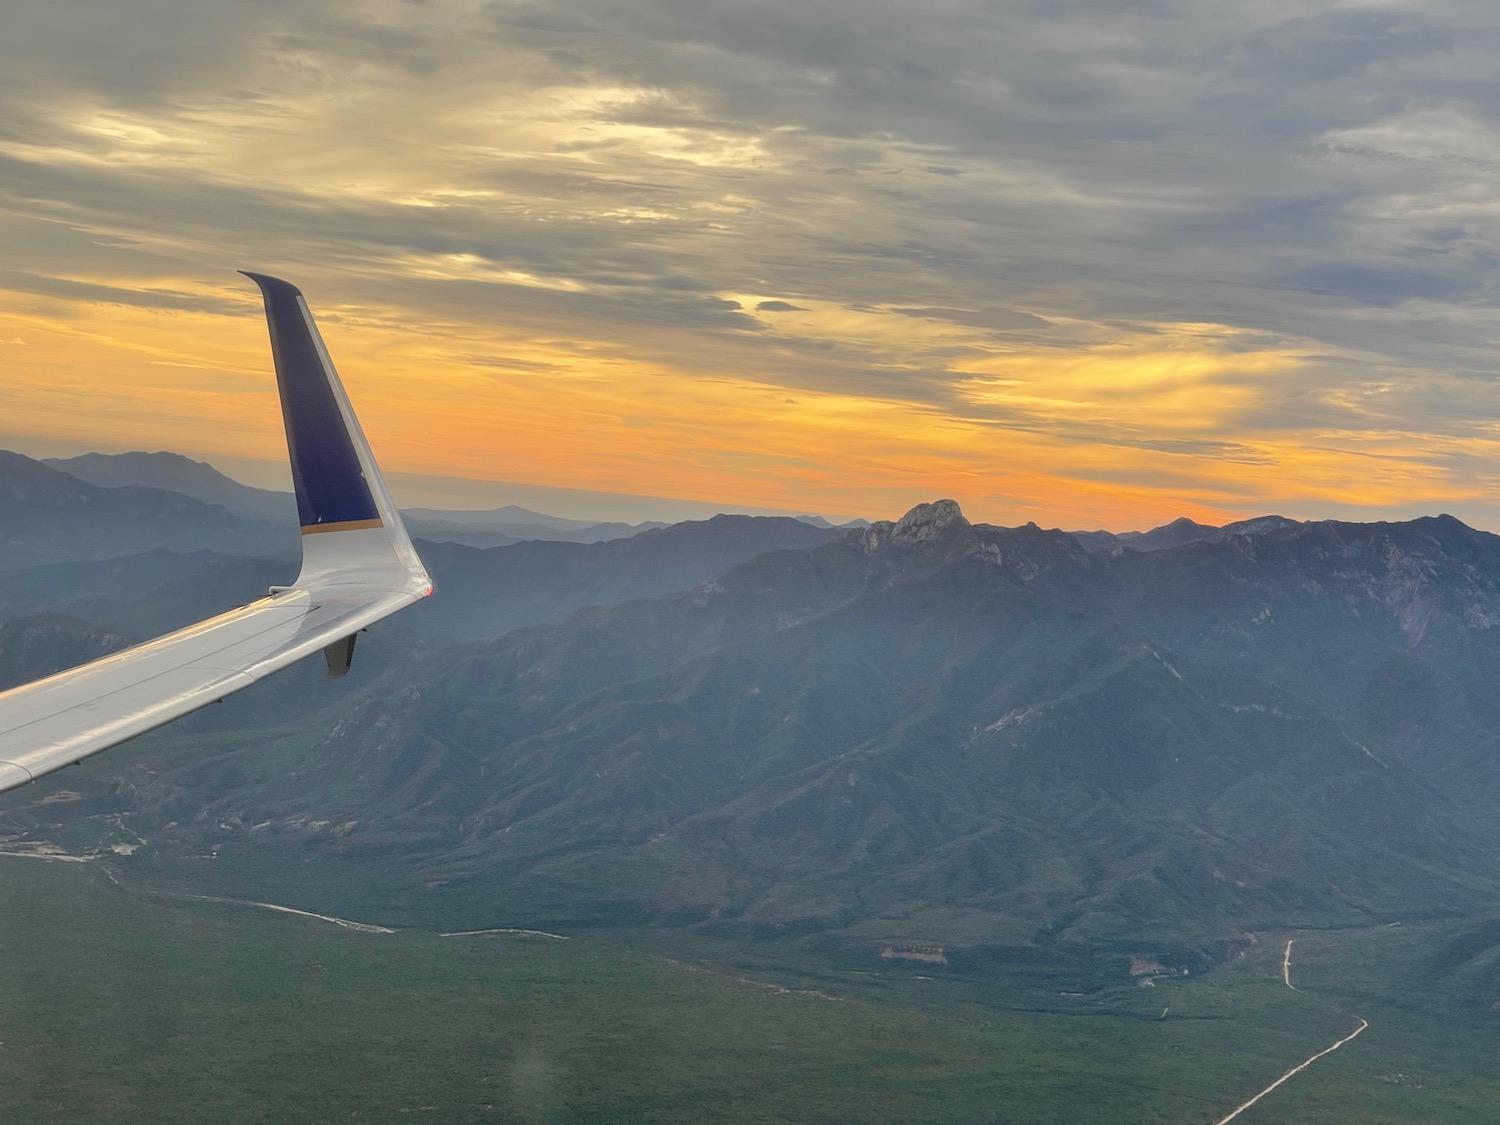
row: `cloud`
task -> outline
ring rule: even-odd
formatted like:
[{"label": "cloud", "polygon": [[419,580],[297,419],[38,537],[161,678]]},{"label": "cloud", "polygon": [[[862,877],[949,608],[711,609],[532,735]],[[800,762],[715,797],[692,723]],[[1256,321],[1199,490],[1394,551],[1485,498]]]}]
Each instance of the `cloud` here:
[{"label": "cloud", "polygon": [[0,288],[13,292],[59,297],[72,301],[118,304],[150,309],[214,311],[223,314],[237,314],[242,311],[239,302],[197,294],[158,289],[134,289],[0,269]]},{"label": "cloud", "polygon": [[[1088,461],[1091,476],[1181,502],[1193,471],[1212,478],[1225,464],[1298,466],[1292,446],[1390,449],[1401,433],[1411,462],[1462,493],[1477,461],[1474,447],[1494,411],[1500,131],[1492,76],[1500,13],[1460,0],[1414,5],[1206,5],[1167,0],[996,5],[977,0],[835,0],[814,6],[782,0],[508,0],[390,5],[361,0],[285,0],[271,4],[139,2],[22,8],[0,42],[0,316],[89,319],[104,309],[251,319],[256,308],[226,271],[246,265],[294,274],[331,324],[424,338],[452,368],[559,383],[630,372],[642,402],[661,392],[649,378],[723,378],[785,398],[872,403],[860,424],[890,426],[907,410],[937,446],[975,455],[954,433],[1038,435]],[[749,464],[704,422],[705,461]],[[1254,474],[1213,494],[1223,498],[1272,487]],[[1328,489],[1307,484],[1308,504],[1327,504]],[[786,487],[808,487],[801,462]],[[842,471],[831,446],[823,477]]]},{"label": "cloud", "polygon": [[980,311],[944,308],[898,308],[890,310],[904,316],[942,320],[984,328],[1002,329],[1007,328],[1043,328],[1048,324],[1045,319],[1029,314],[1003,309],[994,309]]}]

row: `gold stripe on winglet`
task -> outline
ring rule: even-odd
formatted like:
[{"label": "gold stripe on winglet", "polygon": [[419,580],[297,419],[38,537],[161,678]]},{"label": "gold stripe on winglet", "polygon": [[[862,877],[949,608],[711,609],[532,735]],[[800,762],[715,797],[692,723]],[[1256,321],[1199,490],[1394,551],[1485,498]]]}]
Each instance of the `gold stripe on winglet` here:
[{"label": "gold stripe on winglet", "polygon": [[303,535],[317,534],[330,532],[375,529],[383,526],[382,519],[376,519],[357,520],[302,526],[301,531]]}]

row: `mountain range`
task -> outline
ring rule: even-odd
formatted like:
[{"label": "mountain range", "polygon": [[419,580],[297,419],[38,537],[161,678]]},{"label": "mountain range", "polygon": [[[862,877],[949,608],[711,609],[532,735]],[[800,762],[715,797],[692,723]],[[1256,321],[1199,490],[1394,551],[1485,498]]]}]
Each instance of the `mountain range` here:
[{"label": "mountain range", "polygon": [[[603,544],[536,543],[488,550],[427,544],[447,616],[372,633],[350,678],[330,686],[297,670],[69,773],[65,784],[88,798],[35,818],[34,831],[99,832],[96,818],[126,814],[149,843],[129,860],[142,876],[201,889],[206,879],[266,898],[289,881],[325,909],[450,926],[655,926],[730,940],[797,940],[839,955],[903,940],[934,943],[971,968],[1007,958],[1078,967],[1146,948],[1184,965],[1212,963],[1264,928],[1345,925],[1486,910],[1500,887],[1500,696],[1500,540],[1445,516],[1396,524],[1300,523],[1272,518],[1150,550],[1094,547],[1065,532],[971,525],[950,500],[866,528],[827,532],[799,522],[722,517]],[[104,593],[59,627],[40,594],[0,638],[0,670],[108,646]]]},{"label": "mountain range", "polygon": [[296,501],[291,493],[251,487],[230,478],[208,464],[171,452],[137,452],[118,454],[89,453],[69,458],[44,458],[41,463],[92,484],[107,488],[141,487],[179,493],[212,505],[218,505],[240,517],[255,520],[289,521],[296,518]]},{"label": "mountain range", "polygon": [[148,550],[188,551],[206,549],[230,553],[295,555],[298,549],[295,522],[273,522],[234,513],[217,503],[206,502],[185,493],[135,485],[104,487],[15,453],[0,451],[0,569],[54,562],[108,558]]},{"label": "mountain range", "polygon": [[[491,548],[420,542],[441,593],[362,644],[359,675],[336,691],[294,672],[68,775],[93,794],[76,815],[128,810],[153,842],[138,861],[164,878],[183,879],[201,853],[254,886],[303,855],[308,878],[348,906],[481,926],[499,916],[563,925],[648,921],[719,934],[802,933],[836,945],[919,938],[959,949],[1113,949],[1122,942],[1219,955],[1256,928],[1465,913],[1496,894],[1500,638],[1500,540],[1444,516],[1398,524],[1300,523],[1274,516],[1213,528],[1183,520],[1137,535],[973,526],[949,500],[865,528],[832,529],[789,518],[722,516],[595,543],[536,541]],[[248,599],[295,568],[294,556],[255,558],[270,534],[247,513],[144,486],[102,487],[13,454],[0,460],[8,574],[0,590],[0,685],[54,670]],[[505,510],[452,517],[480,530],[518,515]]]},{"label": "mountain range", "polygon": [[[210,465],[170,452],[133,452],[121,454],[90,453],[70,458],[49,458],[40,463],[94,485],[111,488],[136,487],[174,492],[225,509],[240,519],[286,527],[296,518],[296,504],[291,493],[249,487],[224,475]],[[624,538],[669,525],[655,520],[635,524],[568,519],[552,516],[512,504],[486,510],[407,509],[402,512],[412,536],[436,542],[454,542],[477,547],[491,547],[536,540],[590,543]],[[801,519],[826,529],[833,526],[820,517],[806,516]]]}]

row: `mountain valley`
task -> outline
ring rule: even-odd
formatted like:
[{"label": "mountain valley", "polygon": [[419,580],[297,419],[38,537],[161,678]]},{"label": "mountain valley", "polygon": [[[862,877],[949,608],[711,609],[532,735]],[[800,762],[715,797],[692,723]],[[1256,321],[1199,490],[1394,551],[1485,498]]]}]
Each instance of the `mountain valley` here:
[{"label": "mountain valley", "polygon": [[[419,541],[441,594],[362,637],[352,675],[330,684],[310,661],[176,724],[13,794],[0,807],[0,851],[88,856],[126,890],[274,904],[416,932],[536,931],[930,1011],[1125,1013],[1146,1019],[1142,987],[1203,980],[1166,1004],[1190,1010],[1286,934],[1352,959],[1322,985],[1369,1013],[1406,1011],[1400,980],[1420,980],[1425,1000],[1481,1037],[1500,1033],[1500,753],[1500,539],[1443,516],[1387,525],[1266,519],[1111,544],[1060,531],[970,524],[953,501],[934,501],[893,520],[842,530],[779,517],[719,516],[598,543],[536,541],[489,548]],[[296,566],[195,540],[189,550],[144,551],[106,520],[92,543],[7,572],[0,588],[0,687],[71,665],[249,598]],[[1390,927],[1406,927],[1400,978],[1356,985],[1358,967]],[[122,488],[121,501],[164,512],[170,503]]]}]

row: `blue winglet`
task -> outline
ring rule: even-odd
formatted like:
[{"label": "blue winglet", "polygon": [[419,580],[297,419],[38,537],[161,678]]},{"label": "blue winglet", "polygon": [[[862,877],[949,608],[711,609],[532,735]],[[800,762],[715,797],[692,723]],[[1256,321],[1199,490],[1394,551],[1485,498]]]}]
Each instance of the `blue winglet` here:
[{"label": "blue winglet", "polygon": [[264,300],[288,444],[300,523],[304,533],[381,527],[381,516],[325,369],[325,355],[300,291],[285,280],[241,270],[260,287]]}]

